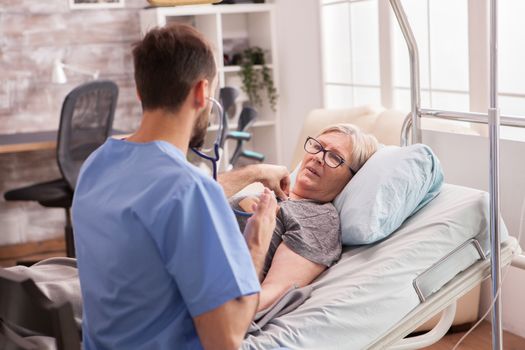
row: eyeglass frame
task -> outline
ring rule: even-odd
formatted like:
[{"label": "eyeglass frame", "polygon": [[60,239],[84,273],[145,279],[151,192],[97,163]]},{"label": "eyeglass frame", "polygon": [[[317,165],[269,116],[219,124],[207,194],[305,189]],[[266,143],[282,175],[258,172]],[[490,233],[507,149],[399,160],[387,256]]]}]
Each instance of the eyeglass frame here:
[{"label": "eyeglass frame", "polygon": [[[324,163],[325,164],[329,167],[334,169],[337,168],[343,164],[347,165],[346,166],[350,171],[353,177],[356,173],[347,163],[343,157],[336,153],[330,150],[325,149],[325,148],[317,139],[310,136],[307,136],[303,147],[305,152],[306,152],[313,155],[323,152],[323,156],[322,159]],[[334,167],[328,164],[325,159],[327,153],[330,153],[337,156],[340,159],[340,163],[336,166]],[[314,153],[307,150],[307,143],[311,140],[315,141],[319,145],[321,149],[317,152]]]}]

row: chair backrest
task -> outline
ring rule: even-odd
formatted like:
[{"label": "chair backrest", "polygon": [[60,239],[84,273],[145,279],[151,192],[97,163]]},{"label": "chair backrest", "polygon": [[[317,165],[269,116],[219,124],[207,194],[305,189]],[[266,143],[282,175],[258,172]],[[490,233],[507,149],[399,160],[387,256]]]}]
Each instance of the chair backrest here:
[{"label": "chair backrest", "polygon": [[231,87],[227,86],[220,89],[220,101],[223,107],[225,113],[231,118],[234,116],[228,115],[231,109],[234,105],[236,100],[240,93],[238,89]]},{"label": "chair backrest", "polygon": [[62,175],[72,189],[74,189],[81,166],[88,156],[96,149],[104,143],[111,133],[118,96],[118,87],[113,81],[91,81],[75,88],[67,95],[62,106],[57,147],[57,161]]},{"label": "chair backrest", "polygon": [[57,304],[48,299],[31,279],[4,269],[0,269],[0,348],[4,349],[8,348],[17,349],[31,348],[23,346],[25,341],[22,335],[32,335],[52,337],[56,340],[57,349],[80,349],[80,340],[79,331],[73,316],[73,310],[70,303]]},{"label": "chair backrest", "polygon": [[222,133],[220,134],[219,144],[222,149],[226,140],[226,136],[228,132],[228,119],[232,119],[232,115],[230,113],[235,104],[235,101],[239,95],[239,90],[232,87],[227,86],[220,89],[219,98],[221,104],[223,108],[223,115],[221,116],[223,125]]},{"label": "chair backrest", "polygon": [[255,122],[255,120],[257,117],[258,113],[253,107],[244,106],[239,117],[238,126],[238,130],[240,131],[244,131]]}]

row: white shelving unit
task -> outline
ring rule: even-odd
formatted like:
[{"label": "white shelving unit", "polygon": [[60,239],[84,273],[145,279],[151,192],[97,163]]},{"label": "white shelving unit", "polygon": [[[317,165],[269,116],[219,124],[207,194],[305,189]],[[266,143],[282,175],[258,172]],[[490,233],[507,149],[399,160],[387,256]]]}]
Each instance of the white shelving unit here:
[{"label": "white shelving unit", "polygon": [[[157,26],[162,26],[174,22],[181,22],[193,25],[210,41],[213,46],[219,74],[219,87],[230,86],[238,88],[241,92],[238,102],[236,117],[229,122],[228,129],[237,129],[237,119],[243,105],[248,99],[241,89],[242,82],[239,74],[241,70],[240,66],[224,65],[225,44],[234,41],[244,41],[250,47],[257,46],[265,50],[267,65],[272,73],[275,85],[279,87],[276,41],[275,18],[275,3],[266,1],[268,3],[258,4],[208,5],[149,8],[141,10],[140,15],[141,30],[143,35],[149,30]],[[265,163],[281,164],[279,137],[279,108],[277,104],[277,111],[273,111],[267,100],[265,92],[260,91],[264,101],[263,106],[255,106],[258,112],[258,119],[249,131],[252,133],[252,141],[246,144],[246,149],[252,150],[263,153],[266,157]],[[216,131],[216,127],[211,126],[209,131]],[[255,66],[256,71],[263,67]],[[230,149],[234,146],[230,144]]]}]

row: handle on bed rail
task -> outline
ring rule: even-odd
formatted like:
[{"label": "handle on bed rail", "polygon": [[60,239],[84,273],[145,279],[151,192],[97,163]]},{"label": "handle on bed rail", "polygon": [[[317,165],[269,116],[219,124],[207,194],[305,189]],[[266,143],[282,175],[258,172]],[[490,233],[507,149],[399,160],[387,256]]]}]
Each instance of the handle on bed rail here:
[{"label": "handle on bed rail", "polygon": [[[423,303],[433,294],[438,290],[449,280],[454,276],[452,275],[448,278],[444,280],[436,276],[442,276],[442,271],[450,271],[450,269],[446,267],[451,264],[457,267],[460,262],[465,269],[472,265],[478,260],[486,260],[486,256],[481,245],[477,239],[473,238],[465,242],[418,275],[413,281],[413,286],[419,298],[421,303]],[[454,257],[464,257],[460,260],[455,261]],[[435,281],[440,281],[441,285],[437,285]],[[431,283],[428,281],[434,281]]]}]

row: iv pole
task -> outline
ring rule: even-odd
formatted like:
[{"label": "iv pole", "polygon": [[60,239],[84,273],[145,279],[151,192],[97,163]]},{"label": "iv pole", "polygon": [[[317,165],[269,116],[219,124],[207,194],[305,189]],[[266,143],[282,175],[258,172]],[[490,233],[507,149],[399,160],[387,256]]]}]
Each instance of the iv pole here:
[{"label": "iv pole", "polygon": [[[489,151],[490,157],[489,170],[490,216],[491,260],[492,295],[495,300],[492,315],[492,350],[499,350],[503,349],[502,342],[501,301],[498,291],[501,283],[501,251],[500,220],[499,173],[499,148],[500,112],[498,107],[497,88],[498,73],[497,68],[497,0],[490,0],[490,103],[487,115],[480,115],[472,113],[456,112],[434,110],[425,111],[420,108],[419,60],[417,44],[400,0],[389,0],[395,14],[408,47],[410,62],[411,112],[404,123],[412,126],[412,143],[421,142],[420,118],[422,114],[460,120],[464,118],[485,117],[489,127],[490,146]],[[401,139],[406,141],[408,135]]]},{"label": "iv pole", "polygon": [[500,113],[498,105],[498,73],[497,64],[498,60],[497,15],[497,0],[491,0],[490,5],[490,105],[488,111],[488,118],[490,145],[490,215],[491,254],[492,292],[492,297],[495,298],[492,314],[492,349],[502,349],[501,299],[498,290],[501,284],[501,264],[500,249],[501,245],[500,226],[500,216],[499,175]]}]

